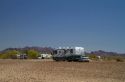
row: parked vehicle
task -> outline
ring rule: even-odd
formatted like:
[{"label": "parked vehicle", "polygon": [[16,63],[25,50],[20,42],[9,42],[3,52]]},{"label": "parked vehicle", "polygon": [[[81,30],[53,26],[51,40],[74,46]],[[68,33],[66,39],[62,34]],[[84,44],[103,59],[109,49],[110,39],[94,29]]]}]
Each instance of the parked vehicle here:
[{"label": "parked vehicle", "polygon": [[68,61],[74,61],[85,62],[89,62],[89,58],[85,56],[79,55],[73,55],[69,56],[65,59]]},{"label": "parked vehicle", "polygon": [[73,61],[85,62],[89,62],[90,61],[88,56],[87,58],[84,53],[84,48],[80,47],[75,47],[73,48],[61,48],[57,49],[54,51],[53,60],[58,61],[70,61],[68,62]]},{"label": "parked vehicle", "polygon": [[17,54],[17,58],[20,59],[27,59],[29,57],[25,54]]}]

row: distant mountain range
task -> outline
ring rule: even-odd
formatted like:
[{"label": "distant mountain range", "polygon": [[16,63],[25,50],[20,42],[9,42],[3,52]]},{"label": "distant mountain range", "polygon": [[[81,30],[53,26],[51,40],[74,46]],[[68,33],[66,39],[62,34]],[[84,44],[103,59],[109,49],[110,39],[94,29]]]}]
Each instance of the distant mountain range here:
[{"label": "distant mountain range", "polygon": [[101,50],[97,50],[99,51],[93,51],[89,53],[87,52],[84,53],[88,55],[93,54],[99,56],[125,56],[125,53],[120,54],[122,53],[112,52],[108,52]]},{"label": "distant mountain range", "polygon": [[[12,50],[22,51],[31,50],[32,49],[37,51],[41,53],[49,53],[49,54],[53,53],[54,49],[55,48],[47,47],[25,47],[23,48],[8,48],[4,50],[0,51],[0,53],[3,53],[7,51]],[[125,56],[125,54],[122,54],[114,52],[108,52],[101,50],[97,50],[99,51],[85,52],[86,56],[87,55],[93,54],[99,56]]]}]

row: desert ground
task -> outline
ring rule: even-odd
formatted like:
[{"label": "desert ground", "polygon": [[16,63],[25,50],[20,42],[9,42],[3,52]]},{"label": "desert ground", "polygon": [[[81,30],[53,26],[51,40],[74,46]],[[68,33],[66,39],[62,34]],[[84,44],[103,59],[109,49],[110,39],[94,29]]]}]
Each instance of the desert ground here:
[{"label": "desert ground", "polygon": [[102,61],[96,62],[88,62],[90,63],[84,62],[57,62],[49,60],[0,60],[0,82],[125,82],[125,62],[117,62],[113,61],[107,62]]}]

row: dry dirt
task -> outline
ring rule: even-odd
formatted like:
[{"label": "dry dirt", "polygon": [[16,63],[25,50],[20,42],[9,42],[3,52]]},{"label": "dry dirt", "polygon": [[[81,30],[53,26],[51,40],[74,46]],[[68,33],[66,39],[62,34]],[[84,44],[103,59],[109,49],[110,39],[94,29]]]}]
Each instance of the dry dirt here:
[{"label": "dry dirt", "polygon": [[125,62],[91,62],[87,63],[83,62],[58,62],[52,61],[34,60],[0,60],[0,82],[125,82]]}]

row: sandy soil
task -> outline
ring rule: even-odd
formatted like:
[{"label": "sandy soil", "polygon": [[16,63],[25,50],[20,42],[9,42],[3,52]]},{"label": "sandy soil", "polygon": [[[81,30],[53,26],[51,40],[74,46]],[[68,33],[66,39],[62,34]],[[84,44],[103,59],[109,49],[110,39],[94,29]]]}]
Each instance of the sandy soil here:
[{"label": "sandy soil", "polygon": [[49,60],[50,61],[36,60],[0,60],[0,82],[125,82],[125,62],[91,62],[87,63],[83,62],[57,62]]}]

